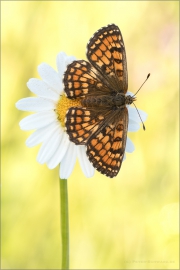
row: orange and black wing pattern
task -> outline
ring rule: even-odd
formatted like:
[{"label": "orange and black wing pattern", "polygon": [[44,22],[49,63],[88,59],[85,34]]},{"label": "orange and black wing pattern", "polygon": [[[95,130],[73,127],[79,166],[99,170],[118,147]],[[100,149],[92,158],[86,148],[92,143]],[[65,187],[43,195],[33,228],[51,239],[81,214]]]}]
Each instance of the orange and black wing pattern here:
[{"label": "orange and black wing pattern", "polygon": [[97,70],[101,73],[104,79],[109,86],[118,92],[126,93],[128,88],[128,82],[127,65],[125,48],[123,39],[122,35],[118,26],[112,24],[98,30],[90,40],[87,46],[87,57],[89,61],[95,68]]},{"label": "orange and black wing pattern", "polygon": [[84,60],[80,60],[78,61],[74,61],[70,64],[67,67],[67,69],[64,75],[64,80],[63,78],[64,86],[64,90],[68,98],[72,99],[79,98],[83,98],[88,95],[89,96],[100,96],[104,94],[108,94],[109,90],[107,86],[103,83],[103,79],[102,77],[94,67],[88,62]]},{"label": "orange and black wing pattern", "polygon": [[66,126],[66,130],[69,136],[69,139],[73,142],[78,145],[81,144],[88,144],[88,142],[89,138],[94,136],[95,133],[100,131],[103,124],[104,124],[105,120],[110,113],[110,112],[105,111],[103,112],[99,110],[94,110],[90,108],[76,107],[71,107],[67,112],[65,122]]},{"label": "orange and black wing pattern", "polygon": [[[81,60],[74,61],[68,66],[64,76],[64,91],[69,99],[81,99],[81,106],[77,107],[72,107],[67,111],[65,123],[67,132],[71,141],[78,145],[86,145],[88,158],[96,169],[103,174],[109,177],[115,177],[120,169],[124,155],[126,144],[128,124],[128,111],[125,102],[125,96],[128,86],[127,66],[125,48],[122,36],[120,30],[116,25],[112,24],[98,30],[90,40],[87,46],[87,57],[89,61]],[[120,106],[118,106],[118,98],[124,100]]]},{"label": "orange and black wing pattern", "polygon": [[92,110],[84,108],[71,107],[68,111],[66,115],[66,130],[69,135],[69,139],[73,142],[78,145],[85,144],[87,147],[87,154],[94,167],[100,172],[111,178],[116,176],[120,169],[122,162],[125,150],[127,134],[128,122],[128,113],[127,108],[123,108],[120,114],[116,112],[107,111],[102,114],[102,112],[98,111],[95,112]]},{"label": "orange and black wing pattern", "polygon": [[128,121],[128,113],[127,108],[123,108],[120,117],[113,115],[119,120],[113,121],[115,120],[110,120],[104,127],[88,139],[87,146],[87,154],[94,167],[100,172],[105,175],[111,178],[115,177],[118,173],[121,167],[124,155],[126,144],[127,135]]}]

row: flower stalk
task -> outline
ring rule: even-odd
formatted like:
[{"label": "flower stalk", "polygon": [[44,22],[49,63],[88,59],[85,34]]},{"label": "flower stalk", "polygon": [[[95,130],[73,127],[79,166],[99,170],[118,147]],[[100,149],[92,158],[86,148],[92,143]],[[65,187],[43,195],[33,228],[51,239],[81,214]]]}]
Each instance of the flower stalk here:
[{"label": "flower stalk", "polygon": [[69,269],[69,229],[68,210],[68,198],[67,183],[67,179],[60,179],[60,207],[61,225],[61,233],[62,251],[62,262],[61,264],[62,268],[60,269]]}]

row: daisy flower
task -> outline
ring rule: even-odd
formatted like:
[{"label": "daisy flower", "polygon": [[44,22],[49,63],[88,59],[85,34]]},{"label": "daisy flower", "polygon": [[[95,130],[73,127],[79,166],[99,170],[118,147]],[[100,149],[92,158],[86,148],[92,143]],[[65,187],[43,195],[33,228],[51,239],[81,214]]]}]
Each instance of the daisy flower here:
[{"label": "daisy flower", "polygon": [[94,168],[87,158],[85,146],[78,146],[71,142],[70,142],[67,134],[64,128],[64,120],[66,112],[69,107],[76,106],[78,102],[66,98],[63,89],[63,85],[62,81],[66,66],[76,59],[72,56],[67,56],[65,53],[61,52],[57,55],[57,73],[52,67],[45,63],[40,64],[38,67],[38,72],[43,80],[32,78],[28,81],[27,86],[31,92],[37,95],[37,97],[30,97],[19,100],[16,104],[16,106],[19,110],[36,112],[36,113],[28,116],[20,121],[20,128],[26,131],[31,130],[35,130],[26,141],[27,147],[32,147],[42,143],[42,144],[37,156],[37,161],[41,164],[46,163],[49,169],[53,169],[59,164],[61,164],[59,173],[60,179],[67,179],[70,175],[74,167],[77,156],[83,172],[88,177],[92,177],[94,174]]},{"label": "daisy flower", "polygon": [[[31,114],[20,121],[20,128],[26,131],[35,130],[26,141],[27,147],[32,147],[42,143],[37,156],[37,161],[41,164],[46,163],[49,169],[53,169],[60,164],[59,175],[61,179],[66,179],[70,176],[75,164],[76,158],[78,158],[82,170],[86,177],[92,177],[94,174],[94,169],[86,154],[86,147],[83,145],[76,145],[70,141],[65,129],[64,119],[67,111],[70,107],[77,106],[79,101],[68,99],[65,95],[63,88],[63,76],[68,64],[75,60],[75,57],[71,56],[67,56],[64,52],[60,52],[57,56],[57,73],[52,67],[45,63],[40,64],[38,67],[38,71],[42,79],[31,78],[28,82],[27,85],[30,91],[38,97],[30,97],[19,100],[16,104],[16,106],[19,110],[35,112],[35,114]],[[129,120],[128,131],[135,131],[139,130],[141,121],[135,108],[128,106]],[[128,137],[125,151],[130,153],[134,151],[134,146],[131,140]],[[142,120],[145,121],[147,116],[145,112],[139,110]],[[129,91],[127,94],[131,94]]]}]

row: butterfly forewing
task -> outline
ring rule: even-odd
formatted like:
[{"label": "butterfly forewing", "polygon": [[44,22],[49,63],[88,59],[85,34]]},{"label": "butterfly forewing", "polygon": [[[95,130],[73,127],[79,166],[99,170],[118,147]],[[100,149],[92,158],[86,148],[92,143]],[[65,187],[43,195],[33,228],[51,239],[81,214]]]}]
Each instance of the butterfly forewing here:
[{"label": "butterfly forewing", "polygon": [[106,124],[100,131],[95,133],[95,136],[91,136],[88,141],[87,146],[87,154],[94,167],[100,172],[111,178],[116,176],[120,169],[123,159],[125,150],[127,134],[128,120],[128,115],[127,108],[123,108],[120,116],[115,116],[117,121],[106,119]]},{"label": "butterfly forewing", "polygon": [[126,93],[128,88],[128,82],[127,67],[125,47],[124,45],[123,38],[119,29],[116,25],[112,24],[102,28],[96,32],[89,42],[87,46],[87,57],[89,61],[102,75],[106,81],[111,87],[118,92],[122,92]]}]

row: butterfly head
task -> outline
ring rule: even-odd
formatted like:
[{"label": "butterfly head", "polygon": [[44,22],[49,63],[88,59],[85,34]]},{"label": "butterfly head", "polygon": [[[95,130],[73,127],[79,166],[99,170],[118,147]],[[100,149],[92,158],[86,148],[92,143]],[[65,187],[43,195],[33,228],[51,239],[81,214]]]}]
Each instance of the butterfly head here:
[{"label": "butterfly head", "polygon": [[125,104],[128,105],[132,104],[135,100],[136,102],[136,97],[128,95],[128,96],[125,97]]}]

